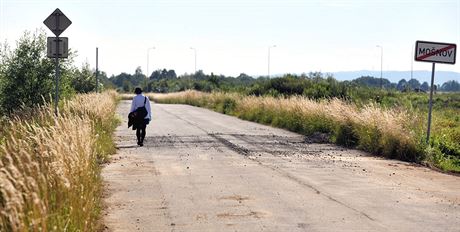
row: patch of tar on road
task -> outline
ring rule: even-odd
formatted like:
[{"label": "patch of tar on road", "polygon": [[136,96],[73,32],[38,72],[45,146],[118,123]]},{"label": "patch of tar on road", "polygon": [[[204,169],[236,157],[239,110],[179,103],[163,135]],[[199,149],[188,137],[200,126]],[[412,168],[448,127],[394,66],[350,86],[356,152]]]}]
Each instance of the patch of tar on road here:
[{"label": "patch of tar on road", "polygon": [[250,197],[246,196],[234,195],[230,195],[232,196],[228,196],[220,197],[219,200],[232,200],[237,201],[241,203],[241,202],[246,200],[250,200]]},{"label": "patch of tar on road", "polygon": [[264,218],[266,214],[262,212],[250,211],[250,212],[242,214],[228,213],[223,213],[217,214],[218,219],[219,218],[228,219],[234,219],[250,217],[257,219],[259,219]]}]

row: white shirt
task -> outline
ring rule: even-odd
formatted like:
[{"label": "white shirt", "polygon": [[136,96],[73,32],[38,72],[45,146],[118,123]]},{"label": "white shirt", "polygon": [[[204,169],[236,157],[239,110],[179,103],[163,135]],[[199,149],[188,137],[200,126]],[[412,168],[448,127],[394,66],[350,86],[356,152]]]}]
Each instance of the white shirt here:
[{"label": "white shirt", "polygon": [[150,119],[151,121],[151,110],[149,98],[145,96],[142,94],[137,94],[133,99],[132,101],[130,113],[136,110],[138,108],[144,106],[144,101],[146,97],[145,106],[145,107],[148,113],[145,119]]}]

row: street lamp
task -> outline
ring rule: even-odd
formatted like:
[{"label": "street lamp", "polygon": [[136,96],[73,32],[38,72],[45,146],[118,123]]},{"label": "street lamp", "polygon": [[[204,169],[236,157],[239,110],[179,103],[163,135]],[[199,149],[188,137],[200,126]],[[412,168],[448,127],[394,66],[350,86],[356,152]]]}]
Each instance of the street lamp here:
[{"label": "street lamp", "polygon": [[197,53],[196,48],[190,47],[190,49],[194,50],[195,62],[195,75],[197,71],[197,69],[196,71],[197,57]]},{"label": "street lamp", "polygon": [[146,70],[147,78],[151,77],[150,76],[149,71],[149,58],[150,50],[155,49],[155,47],[151,47],[147,49],[147,66]]},{"label": "street lamp", "polygon": [[415,49],[413,44],[412,48],[411,61],[411,79],[413,79],[413,67],[414,55],[414,51]]},{"label": "street lamp", "polygon": [[380,81],[380,87],[383,88],[383,47],[379,45],[376,45],[376,47],[379,47],[381,51],[381,66]]},{"label": "street lamp", "polygon": [[275,48],[277,46],[275,45],[271,45],[273,46],[268,46],[268,78],[270,78],[270,50],[271,48]]}]

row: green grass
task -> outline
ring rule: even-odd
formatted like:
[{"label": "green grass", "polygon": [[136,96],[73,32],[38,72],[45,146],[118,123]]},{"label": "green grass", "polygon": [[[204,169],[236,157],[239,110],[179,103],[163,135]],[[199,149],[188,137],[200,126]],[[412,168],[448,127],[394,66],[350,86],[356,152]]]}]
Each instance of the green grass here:
[{"label": "green grass", "polygon": [[401,108],[409,111],[414,115],[421,119],[419,123],[412,126],[413,131],[417,134],[415,136],[420,142],[419,146],[423,151],[421,155],[429,165],[440,169],[444,171],[450,171],[459,172],[460,162],[460,93],[438,93],[433,95],[433,107],[430,142],[428,146],[425,144],[427,129],[429,93],[403,93],[395,91],[390,91],[374,90],[374,94],[361,88],[353,94],[352,102],[358,105],[363,105],[370,102],[375,102],[384,107],[393,108]]},{"label": "green grass", "polygon": [[[460,93],[441,93],[433,95],[433,105],[431,133],[429,146],[425,147],[425,154],[426,158],[432,165],[445,171],[449,171],[460,172]],[[411,110],[416,114],[423,118],[423,122],[418,129],[418,136],[420,140],[425,140],[426,136],[428,113],[428,104],[429,98],[428,94],[418,93],[400,93],[389,100],[397,103],[393,105],[404,107]]]}]

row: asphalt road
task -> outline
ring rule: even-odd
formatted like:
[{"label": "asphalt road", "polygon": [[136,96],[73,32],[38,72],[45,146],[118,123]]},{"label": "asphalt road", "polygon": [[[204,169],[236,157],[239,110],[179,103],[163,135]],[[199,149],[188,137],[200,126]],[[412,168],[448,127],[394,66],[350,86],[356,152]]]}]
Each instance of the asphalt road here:
[{"label": "asphalt road", "polygon": [[107,231],[460,231],[460,177],[441,173],[409,163],[372,157],[363,152],[343,148],[328,144],[315,144],[303,136],[283,130],[248,122],[200,108],[182,105],[152,105],[153,120],[147,129],[147,136],[144,147],[137,147],[134,131],[127,128],[126,118],[130,105],[130,101],[122,101],[118,109],[124,120],[116,132],[118,152],[104,168],[102,174],[106,185],[104,223]]}]

